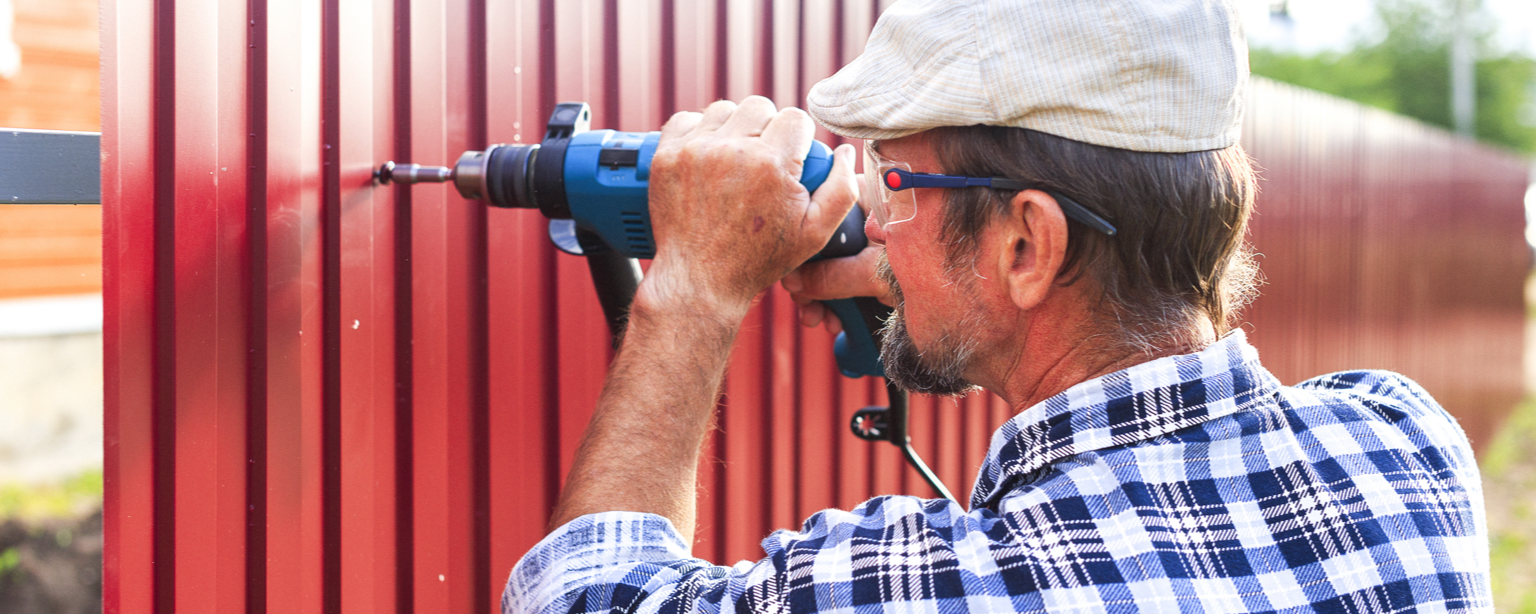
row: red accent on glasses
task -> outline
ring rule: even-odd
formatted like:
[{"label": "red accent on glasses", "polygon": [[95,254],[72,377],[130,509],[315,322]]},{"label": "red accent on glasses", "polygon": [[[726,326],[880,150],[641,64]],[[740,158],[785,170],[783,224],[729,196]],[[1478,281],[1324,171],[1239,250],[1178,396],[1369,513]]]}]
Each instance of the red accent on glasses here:
[{"label": "red accent on glasses", "polygon": [[900,190],[902,181],[901,175],[893,169],[886,171],[884,176],[887,187],[893,190]]}]

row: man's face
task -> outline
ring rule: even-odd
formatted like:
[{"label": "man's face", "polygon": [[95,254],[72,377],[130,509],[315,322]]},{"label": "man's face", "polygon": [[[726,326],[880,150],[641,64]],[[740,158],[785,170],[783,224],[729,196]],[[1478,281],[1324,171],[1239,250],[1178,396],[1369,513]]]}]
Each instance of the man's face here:
[{"label": "man's face", "polygon": [[[941,395],[962,395],[977,388],[964,375],[971,369],[979,343],[978,334],[985,326],[984,308],[978,297],[981,285],[969,266],[955,267],[948,263],[939,233],[942,222],[943,190],[923,189],[910,191],[916,200],[916,215],[910,220],[890,223],[882,230],[871,217],[865,229],[870,238],[885,245],[877,273],[891,289],[896,307],[883,332],[882,360],[887,377],[906,390]],[[925,137],[921,134],[878,143],[879,155],[889,160],[907,163],[914,172],[941,172]]]},{"label": "man's face", "polygon": [[[976,343],[975,332],[980,322],[980,308],[973,304],[934,339],[924,344],[924,350],[919,350],[906,324],[907,301],[886,256],[882,252],[876,273],[890,288],[895,304],[894,310],[882,331],[881,359],[886,377],[903,389],[935,395],[961,396],[973,390],[977,387],[963,377],[975,353]],[[962,281],[963,285],[975,285],[968,281]]]}]

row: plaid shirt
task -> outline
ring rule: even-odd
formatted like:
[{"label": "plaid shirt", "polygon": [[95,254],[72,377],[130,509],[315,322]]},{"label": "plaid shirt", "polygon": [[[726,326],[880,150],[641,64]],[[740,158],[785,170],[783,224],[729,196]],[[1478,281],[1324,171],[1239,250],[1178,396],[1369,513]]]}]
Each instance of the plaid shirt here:
[{"label": "plaid shirt", "polygon": [[811,517],[798,532],[778,531],[764,540],[766,559],[725,568],[694,558],[668,519],[649,514],[612,512],[581,517],[560,528],[534,547],[514,569],[503,597],[504,612],[836,612],[844,614],[1066,611],[1269,612],[1491,611],[1487,533],[1479,475],[1464,433],[1424,390],[1400,375],[1376,371],[1335,373],[1285,388],[1260,363],[1240,331],[1196,354],[1162,358],[1082,383],[1019,414],[995,433],[968,510],[946,501],[900,496],[877,497],[850,511],[827,510]]}]

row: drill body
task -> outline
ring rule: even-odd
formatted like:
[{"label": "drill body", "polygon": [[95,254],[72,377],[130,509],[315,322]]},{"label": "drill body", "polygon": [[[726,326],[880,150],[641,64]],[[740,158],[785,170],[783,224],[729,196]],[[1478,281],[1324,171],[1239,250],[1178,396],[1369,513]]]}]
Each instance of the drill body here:
[{"label": "drill body", "polygon": [[[655,256],[655,242],[649,214],[648,191],[652,160],[660,140],[660,132],[640,133],[590,129],[590,108],[584,103],[562,103],[553,111],[544,140],[538,145],[493,145],[484,150],[464,152],[452,170],[413,166],[397,169],[390,165],[380,170],[381,179],[407,182],[452,180],[463,197],[507,208],[537,208],[551,221],[551,239],[564,251],[590,257],[647,259]],[[872,298],[826,301],[845,327],[833,346],[840,370],[848,377],[884,376],[872,333],[879,325],[879,317],[889,311]],[[812,260],[856,255],[867,245],[862,210],[854,207],[822,250]],[[832,166],[831,149],[815,140],[804,163],[800,183],[812,192],[826,180]],[[606,282],[613,279],[611,266],[605,274],[593,268],[601,299]],[[629,296],[614,311],[627,311]]]},{"label": "drill body", "polygon": [[[599,130],[581,133],[572,137],[565,150],[564,179],[565,193],[570,215],[578,228],[596,234],[607,247],[626,257],[645,259],[654,257],[655,246],[648,208],[648,184],[650,177],[650,165],[660,138],[660,132],[639,133]],[[813,192],[828,176],[832,163],[830,148],[819,141],[813,141],[802,172],[801,184]],[[841,257],[856,254],[867,245],[862,230],[862,213],[854,216],[858,228],[840,228],[829,244],[818,257]]]}]

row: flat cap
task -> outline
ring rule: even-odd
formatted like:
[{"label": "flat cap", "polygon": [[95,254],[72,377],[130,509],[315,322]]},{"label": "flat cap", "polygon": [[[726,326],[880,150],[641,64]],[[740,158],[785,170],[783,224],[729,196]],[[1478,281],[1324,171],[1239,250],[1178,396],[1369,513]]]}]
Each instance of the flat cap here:
[{"label": "flat cap", "polygon": [[806,103],[809,113],[832,132],[850,138],[891,139],[942,126],[994,125],[1028,128],[1087,143],[1137,151],[1186,152],[1224,148],[1236,143],[1240,134],[1244,91],[1248,78],[1247,46],[1239,19],[1229,0],[900,0],[881,14],[862,55],[811,89]]}]

